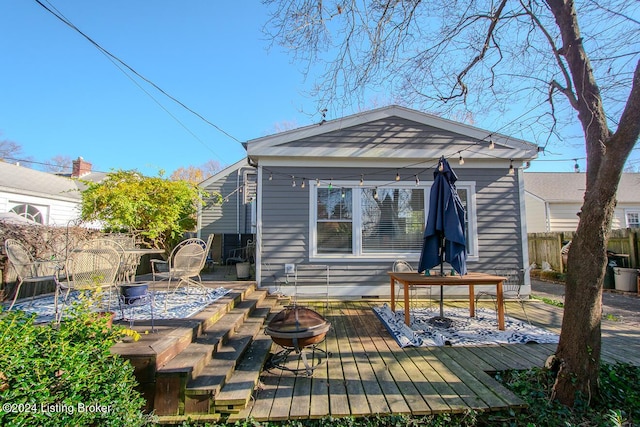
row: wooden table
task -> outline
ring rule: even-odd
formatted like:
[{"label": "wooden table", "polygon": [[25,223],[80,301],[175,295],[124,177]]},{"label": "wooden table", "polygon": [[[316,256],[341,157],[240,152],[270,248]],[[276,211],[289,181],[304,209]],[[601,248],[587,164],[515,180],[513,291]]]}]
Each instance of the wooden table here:
[{"label": "wooden table", "polygon": [[404,299],[405,323],[410,326],[410,315],[409,290],[410,286],[468,286],[469,290],[469,297],[470,317],[475,317],[475,298],[474,285],[495,285],[496,289],[498,312],[498,329],[505,330],[504,317],[503,290],[503,282],[507,279],[504,277],[480,273],[469,273],[463,276],[428,276],[414,272],[388,272],[390,277],[391,291],[391,310],[395,312],[395,283],[398,282],[404,287]]}]

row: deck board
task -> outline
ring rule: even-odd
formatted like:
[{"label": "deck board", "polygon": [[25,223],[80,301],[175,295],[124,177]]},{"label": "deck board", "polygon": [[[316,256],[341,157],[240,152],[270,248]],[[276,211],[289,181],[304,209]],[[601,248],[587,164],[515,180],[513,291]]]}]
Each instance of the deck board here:
[{"label": "deck board", "polygon": [[[483,411],[522,407],[524,402],[497,382],[490,374],[502,370],[540,367],[555,350],[558,344],[508,344],[472,347],[448,347],[400,348],[371,309],[386,301],[331,301],[326,307],[315,301],[310,306],[325,316],[333,324],[325,339],[318,347],[326,350],[332,355],[315,369],[311,377],[277,369],[263,370],[253,397],[246,409],[239,409],[230,415],[229,420],[242,420],[251,417],[257,421],[353,416],[357,417],[378,414],[409,414],[414,415],[463,412],[473,408]],[[640,329],[637,325],[603,318],[602,325],[602,360],[609,363],[620,362],[640,365]],[[526,302],[526,311],[533,325],[542,327],[557,333],[561,330],[563,309],[535,300]],[[524,313],[516,302],[507,301],[507,316],[525,320]],[[437,306],[437,302],[424,299],[415,302],[425,306],[432,305]],[[447,305],[468,306],[466,301],[445,301]],[[482,301],[478,305],[493,308],[492,301]],[[213,420],[218,414],[210,414]],[[272,352],[279,348],[274,345]],[[184,322],[175,324],[184,326]]]}]

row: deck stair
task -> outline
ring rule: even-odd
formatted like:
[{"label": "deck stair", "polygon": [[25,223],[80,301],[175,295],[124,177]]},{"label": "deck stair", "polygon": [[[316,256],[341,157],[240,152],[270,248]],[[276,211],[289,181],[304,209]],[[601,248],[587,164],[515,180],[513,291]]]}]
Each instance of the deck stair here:
[{"label": "deck stair", "polygon": [[[248,294],[214,323],[205,328],[178,354],[157,369],[156,375],[154,405],[155,413],[164,421],[196,414],[213,416],[222,409],[235,411],[245,407],[248,402],[271,346],[271,341],[264,339],[263,329],[267,318],[278,298],[268,297],[266,290],[256,290]],[[221,394],[225,385],[233,378],[237,378],[242,373],[245,382],[245,389],[248,389],[248,397],[235,397],[219,408],[215,403],[217,396]],[[228,385],[238,387],[238,379],[233,379]],[[251,373],[246,372],[248,365],[252,367]],[[231,397],[231,392],[227,390],[225,394]],[[237,375],[233,373],[241,369]],[[240,392],[236,389],[235,396]]]}]

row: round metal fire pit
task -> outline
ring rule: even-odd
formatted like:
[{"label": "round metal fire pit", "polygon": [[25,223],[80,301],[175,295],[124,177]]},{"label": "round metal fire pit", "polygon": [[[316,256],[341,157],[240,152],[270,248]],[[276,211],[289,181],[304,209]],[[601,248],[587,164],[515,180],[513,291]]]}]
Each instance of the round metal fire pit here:
[{"label": "round metal fire pit", "polygon": [[[306,348],[328,355],[325,351],[315,346],[324,340],[331,325],[326,319],[314,310],[304,307],[294,305],[286,308],[276,314],[265,329],[265,333],[269,335],[275,343],[281,346],[284,350],[274,355],[271,361],[271,367],[297,372],[304,371],[310,376],[317,365],[312,367],[309,363],[306,354],[302,351]],[[305,369],[293,369],[286,367],[287,358],[294,351],[303,361]]]}]

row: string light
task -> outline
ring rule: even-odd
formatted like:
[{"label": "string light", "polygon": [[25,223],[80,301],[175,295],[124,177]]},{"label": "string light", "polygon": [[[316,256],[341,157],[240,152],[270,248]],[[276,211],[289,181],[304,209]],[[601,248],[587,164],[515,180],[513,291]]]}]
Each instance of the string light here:
[{"label": "string light", "polygon": [[489,145],[489,149],[491,150],[495,149],[495,144],[492,138],[490,138]]},{"label": "string light", "polygon": [[292,187],[296,187],[296,183],[295,178],[296,177],[292,176]]},{"label": "string light", "polygon": [[271,171],[268,178],[269,181],[272,181],[273,179],[273,174]]},{"label": "string light", "polygon": [[333,188],[332,179],[331,177],[328,187],[328,189],[332,189]]},{"label": "string light", "polygon": [[417,187],[420,183],[420,181],[418,176],[416,173],[415,178],[415,184]]},{"label": "string light", "polygon": [[345,198],[345,191],[343,187],[341,190],[341,197],[344,198]]},{"label": "string light", "polygon": [[396,181],[400,181],[401,177],[400,179],[400,175],[398,171],[397,171],[395,179]]},{"label": "string light", "polygon": [[579,173],[580,171],[580,167],[577,161],[577,159],[574,159],[575,164],[574,165],[574,169],[575,173]]},{"label": "string light", "polygon": [[373,193],[373,198],[376,200],[378,200],[378,192],[377,187],[375,187]]},{"label": "string light", "polygon": [[319,178],[316,178],[316,185],[319,189],[320,185],[320,181]]},{"label": "string light", "polygon": [[459,165],[464,165],[464,163],[465,163],[463,158],[461,154],[460,153],[459,151],[460,156],[459,157]]},{"label": "string light", "polygon": [[363,174],[361,174],[361,176],[360,180],[359,185],[362,186],[364,185],[364,181]]},{"label": "string light", "polygon": [[306,186],[305,181],[305,178],[302,179],[301,187],[303,190]]},{"label": "string light", "polygon": [[513,165],[513,159],[510,159],[510,164],[508,172],[508,175],[513,176],[515,173],[515,169]]}]

